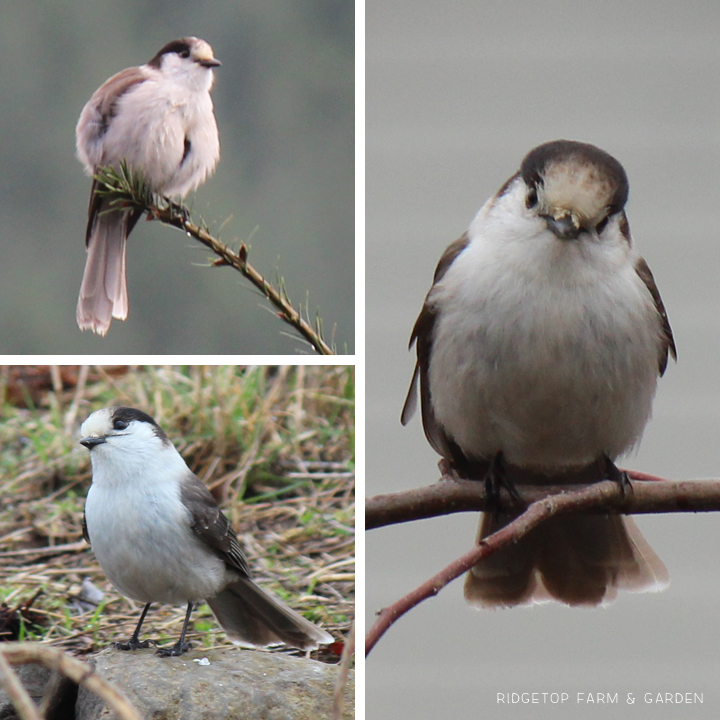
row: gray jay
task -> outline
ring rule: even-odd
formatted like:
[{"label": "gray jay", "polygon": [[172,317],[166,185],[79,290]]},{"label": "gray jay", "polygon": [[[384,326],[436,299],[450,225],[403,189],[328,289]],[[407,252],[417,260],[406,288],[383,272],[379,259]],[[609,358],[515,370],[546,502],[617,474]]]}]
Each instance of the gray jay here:
[{"label": "gray jay", "polygon": [[[465,234],[445,250],[410,339],[417,344],[417,364],[401,420],[406,424],[414,411],[419,380],[423,424],[428,440],[460,477],[484,479],[489,490],[514,477],[519,483],[556,484],[613,479],[629,483],[613,462],[638,442],[650,415],[657,379],[666,369],[668,355],[677,356],[672,333],[652,272],[633,246],[625,210],[629,184],[621,163],[597,147],[561,139],[541,145],[527,154],[519,169],[481,209]],[[630,519],[615,515],[574,515],[553,519],[471,569],[464,584],[466,601],[479,606],[510,606],[555,599],[570,605],[597,605],[611,600],[620,588],[633,591],[661,590],[667,583],[667,571]],[[478,541],[514,518],[511,511],[484,514]]]},{"label": "gray jay", "polygon": [[[183,197],[203,183],[216,167],[219,157],[219,138],[210,92],[214,79],[213,69],[220,65],[208,43],[195,37],[187,37],[167,43],[146,65],[126,69],[113,76],[97,89],[83,109],[76,128],[77,155],[91,177],[102,167],[111,166],[117,169],[124,160],[132,170],[140,173],[153,192],[168,197]],[[110,209],[109,201],[96,194],[98,183],[93,180],[90,198],[86,235],[87,259],[76,312],[78,326],[105,336],[114,317],[125,321],[129,313],[126,278],[126,240],[142,213],[136,209]]]},{"label": "gray jay", "polygon": [[158,651],[163,656],[178,656],[191,647],[184,640],[194,603],[204,599],[231,640],[237,644],[263,646],[280,642],[305,650],[334,641],[330,635],[295,612],[254,582],[233,528],[202,481],[194,475],[158,424],[141,410],[125,407],[112,407],[93,412],[81,426],[81,444],[90,450],[93,480],[85,503],[84,534],[109,580],[125,596],[146,604],[129,643],[115,645],[124,651],[150,646],[139,640],[140,628],[151,603],[187,604],[187,612],[180,639],[172,648]]}]

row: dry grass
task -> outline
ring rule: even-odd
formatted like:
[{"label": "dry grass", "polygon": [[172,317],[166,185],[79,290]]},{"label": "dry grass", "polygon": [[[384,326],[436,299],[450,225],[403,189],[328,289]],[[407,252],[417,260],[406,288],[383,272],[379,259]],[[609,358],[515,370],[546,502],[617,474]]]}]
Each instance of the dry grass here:
[{"label": "dry grass", "polygon": [[[354,595],[354,368],[331,366],[310,367],[158,366],[121,368],[112,374],[103,368],[54,368],[50,376],[54,390],[38,394],[23,393],[31,406],[23,409],[4,401],[0,406],[0,599],[11,611],[40,593],[32,606],[45,624],[40,627],[22,624],[20,637],[58,646],[79,655],[131,636],[140,607],[119,595],[109,584],[80,534],[84,499],[91,480],[88,452],[78,444],[80,423],[96,408],[123,404],[143,409],[155,418],[181,452],[191,469],[210,487],[236,529],[256,579],[310,619],[323,625],[337,638],[346,632],[352,619]],[[185,609],[154,605],[143,630],[155,640],[175,640],[182,624]],[[194,616],[193,642],[209,647],[227,642],[205,605]],[[79,613],[73,601],[85,576],[106,593],[104,603],[95,611]],[[12,371],[3,371],[3,397],[17,397]]]}]

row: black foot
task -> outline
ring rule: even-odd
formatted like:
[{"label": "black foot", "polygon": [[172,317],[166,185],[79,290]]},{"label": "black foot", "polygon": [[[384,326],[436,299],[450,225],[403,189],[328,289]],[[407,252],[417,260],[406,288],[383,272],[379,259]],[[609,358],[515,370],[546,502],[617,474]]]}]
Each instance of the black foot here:
[{"label": "black foot", "polygon": [[487,499],[487,512],[491,513],[497,518],[500,512],[500,501],[501,489],[504,487],[514,502],[518,504],[523,504],[522,499],[512,482],[507,478],[504,465],[502,452],[495,455],[485,475],[484,479],[485,491]]},{"label": "black foot", "polygon": [[161,657],[174,657],[179,656],[193,648],[190,642],[179,642],[170,648],[160,648],[155,653]]},{"label": "black foot", "polygon": [[146,649],[150,647],[155,645],[155,643],[151,641],[145,641],[141,642],[136,639],[132,639],[128,642],[124,643],[113,643],[113,648],[123,651],[128,651],[140,649]]},{"label": "black foot", "polygon": [[627,472],[625,471],[621,471],[608,456],[604,453],[603,458],[605,462],[605,478],[612,481],[617,482],[620,486],[622,496],[625,497],[626,491],[628,490],[632,491],[632,485]]},{"label": "black foot", "polygon": [[190,221],[190,214],[188,209],[184,205],[178,204],[166,198],[167,201],[172,214],[172,215],[181,219],[183,223]]}]

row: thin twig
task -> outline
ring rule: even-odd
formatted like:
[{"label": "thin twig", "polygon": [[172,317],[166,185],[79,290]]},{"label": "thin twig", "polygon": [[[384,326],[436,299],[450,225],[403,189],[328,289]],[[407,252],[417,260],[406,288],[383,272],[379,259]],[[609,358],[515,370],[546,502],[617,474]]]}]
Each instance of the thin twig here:
[{"label": "thin twig", "polygon": [[[97,675],[90,666],[77,660],[57,649],[29,643],[8,643],[0,645],[0,662],[7,662],[17,664],[39,663],[52,670],[58,670],[78,685],[82,685],[97,695],[124,720],[142,720],[137,712],[115,686]],[[21,713],[22,720],[39,720],[39,715],[31,714],[26,716]]]},{"label": "thin twig", "polygon": [[36,557],[47,556],[52,556],[69,552],[81,552],[87,550],[89,546],[83,539],[76,542],[59,545],[33,548],[27,548],[16,550],[0,552],[0,558],[13,557],[36,556]]},{"label": "thin twig", "polygon": [[278,311],[277,316],[289,325],[321,355],[335,355],[334,350],[322,339],[322,320],[316,316],[315,328],[302,316],[302,312],[294,308],[281,280],[277,288],[248,262],[249,247],[243,242],[236,252],[210,234],[206,226],[198,226],[191,222],[188,208],[154,196],[141,178],[123,162],[119,170],[110,167],[99,169],[94,178],[102,185],[95,192],[111,199],[111,206],[135,207],[145,212],[149,219],[155,219],[167,225],[178,228],[210,249],[218,258],[212,266],[229,266],[238,271],[256,287]]},{"label": "thin twig", "polygon": [[10,665],[2,651],[0,651],[0,685],[5,691],[12,702],[19,715],[22,720],[43,720],[32,699],[23,686],[19,678]]},{"label": "thin twig", "polygon": [[339,667],[339,671],[335,681],[333,693],[333,697],[332,720],[340,720],[342,716],[344,704],[344,692],[347,686],[348,682],[350,666],[355,650],[355,622],[353,621],[346,637]]},{"label": "thin twig", "polygon": [[83,396],[87,382],[89,371],[89,365],[81,365],[79,371],[75,391],[72,402],[65,416],[65,435],[71,435],[81,400]]},{"label": "thin twig", "polygon": [[[487,508],[483,482],[443,477],[440,481],[429,486],[399,493],[375,496],[367,500],[365,509],[366,529],[372,529],[392,524],[438,516],[459,512],[482,511]],[[609,498],[606,504],[588,508],[588,512],[616,512],[626,514],[720,511],[720,480],[704,480],[672,481],[634,471],[628,471],[632,481],[632,491]],[[519,485],[518,489],[524,501],[529,504],[551,495],[580,491],[591,486],[586,484],[548,486],[542,485]]]},{"label": "thin twig", "polygon": [[[550,496],[533,503],[516,519],[481,541],[478,545],[402,598],[378,613],[378,618],[366,636],[366,656],[392,624],[404,614],[424,600],[437,594],[443,587],[479,562],[508,544],[515,542],[540,523],[555,515],[568,512],[581,512],[602,507],[614,507],[622,505],[623,493],[620,486],[615,481],[602,481],[578,490]],[[634,493],[625,492],[625,499]],[[655,483],[646,483],[651,488]]]}]

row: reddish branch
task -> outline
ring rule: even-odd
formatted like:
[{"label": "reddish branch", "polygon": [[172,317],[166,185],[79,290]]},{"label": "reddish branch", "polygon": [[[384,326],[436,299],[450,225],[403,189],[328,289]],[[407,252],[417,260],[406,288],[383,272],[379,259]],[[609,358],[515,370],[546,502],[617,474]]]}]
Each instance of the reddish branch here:
[{"label": "reddish branch", "polygon": [[[411,608],[440,591],[444,586],[505,545],[518,540],[533,528],[553,515],[572,512],[621,512],[625,514],[687,511],[692,512],[720,510],[720,480],[674,482],[631,471],[632,489],[623,493],[618,483],[607,481],[592,484],[556,487],[542,486],[522,486],[520,493],[529,506],[519,517],[484,540],[477,546],[407,595],[378,613],[378,619],[366,635],[366,656],[394,622]],[[485,510],[483,482],[444,479],[432,486],[407,492],[369,498],[366,507],[366,529],[405,521],[464,511]]]},{"label": "reddish branch", "polygon": [[[366,529],[372,529],[392,524],[460,512],[484,511],[486,504],[483,482],[443,477],[440,481],[430,486],[400,493],[375,496],[367,500],[365,509]],[[633,482],[632,491],[615,494],[604,502],[587,508],[591,512],[605,512],[609,510],[626,514],[678,512],[703,512],[720,510],[720,480],[671,481],[631,470],[629,475]],[[573,493],[586,489],[592,485],[575,484],[570,486],[536,486],[525,485],[518,487],[521,495],[528,505],[550,495]],[[511,501],[504,495],[509,506]]]}]

